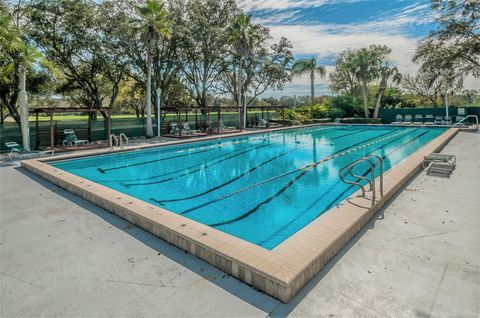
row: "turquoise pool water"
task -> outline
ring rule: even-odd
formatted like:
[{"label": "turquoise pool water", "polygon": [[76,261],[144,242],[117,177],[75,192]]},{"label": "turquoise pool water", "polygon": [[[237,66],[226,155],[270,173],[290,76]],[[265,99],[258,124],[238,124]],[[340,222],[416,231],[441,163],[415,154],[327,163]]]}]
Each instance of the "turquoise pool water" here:
[{"label": "turquoise pool water", "polygon": [[[53,166],[182,215],[268,249],[272,249],[323,213],[349,196],[358,189],[339,181],[338,172],[342,167],[367,154],[378,154],[384,159],[386,171],[421,147],[444,132],[443,128],[367,126],[317,126],[226,139],[97,156],[71,160],[54,162]],[[368,166],[359,165],[354,172],[365,176],[369,171]]]}]

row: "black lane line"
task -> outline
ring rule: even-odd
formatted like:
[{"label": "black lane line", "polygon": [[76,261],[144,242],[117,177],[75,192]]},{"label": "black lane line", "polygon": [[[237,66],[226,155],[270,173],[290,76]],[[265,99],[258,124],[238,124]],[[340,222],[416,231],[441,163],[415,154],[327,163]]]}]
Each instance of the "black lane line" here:
[{"label": "black lane line", "polygon": [[200,166],[206,163],[218,160],[226,156],[231,155],[240,151],[242,151],[246,149],[251,149],[255,148],[251,146],[247,146],[245,147],[239,148],[227,153],[225,153],[216,157],[208,159],[202,163],[193,165],[188,167],[175,170],[161,174],[153,176],[142,178],[129,179],[105,180],[100,180],[98,181],[105,182],[130,182],[142,180],[147,180],[154,179],[165,176],[180,172]]},{"label": "black lane line", "polygon": [[[170,159],[177,158],[204,152],[211,151],[224,146],[217,144],[217,147],[213,147],[209,149],[192,153],[188,153],[176,156],[169,157],[165,158],[142,162],[135,163],[133,164],[110,168],[103,169],[101,168],[97,168],[97,170],[104,174],[107,171],[120,169],[127,168],[135,166],[138,166],[151,163]],[[236,141],[249,141],[264,140],[268,138],[279,137],[283,135],[279,134],[278,135],[270,136],[265,136],[252,139],[248,139],[247,137],[236,139]],[[316,130],[321,131],[332,131],[337,130],[339,129],[331,128],[326,128],[322,129],[316,129],[312,131]],[[305,133],[309,131],[305,130]]]},{"label": "black lane line", "polygon": [[192,153],[184,153],[182,154],[164,158],[152,160],[136,163],[115,167],[102,169],[103,168],[98,168],[96,169],[104,175],[107,171],[116,170],[127,168],[135,166],[138,166],[147,164],[157,162],[168,160],[182,157],[190,155],[194,155],[211,151],[218,149],[220,147],[212,147],[212,148],[194,152]]},{"label": "black lane line", "polygon": [[[185,214],[219,201],[230,197],[235,195],[246,191],[250,189],[273,181],[281,178],[295,173],[303,170],[307,168],[316,165],[313,162],[312,164],[304,166],[276,176],[262,181],[254,184],[250,186],[246,187],[225,195],[199,205],[188,209],[181,212],[178,214]],[[317,162],[316,164],[326,161],[344,151],[350,148],[369,141],[391,133],[391,131],[365,140],[353,145],[349,145],[349,146],[338,151],[333,153]]]},{"label": "black lane line", "polygon": [[[149,182],[133,183],[124,183],[123,186],[127,187],[149,185],[158,184],[174,180],[175,179],[189,175],[201,171],[208,169],[210,167],[239,156],[249,152],[252,150],[256,150],[264,147],[272,145],[272,144],[268,143],[270,144],[250,148],[247,150],[214,162],[210,164],[204,165],[206,163],[202,163],[196,166],[201,166],[201,167],[195,170],[190,171],[179,175],[156,181]],[[156,198],[151,200],[157,202]],[[182,171],[184,170],[186,169],[182,169]]]},{"label": "black lane line", "polygon": [[[336,183],[327,190],[304,210],[294,217],[296,218],[292,220],[267,238],[256,244],[261,245],[267,242],[294,223],[296,220],[304,214],[310,211],[311,207],[312,208],[319,202],[327,195],[336,187],[338,186],[338,183]],[[419,131],[421,129],[415,129],[408,133],[392,140],[387,144],[378,147],[369,153],[370,154],[371,154],[378,150],[383,149],[389,145],[393,142],[400,140],[406,136],[412,133]],[[385,159],[387,155],[383,155],[381,159]],[[327,210],[328,209],[323,209],[322,212]],[[365,176],[369,173],[362,175]],[[401,144],[400,147],[402,146]]]},{"label": "black lane line", "polygon": [[[430,132],[431,131],[427,131],[410,140],[396,148],[389,153],[383,156],[382,155],[382,160],[386,158],[390,155],[395,152],[414,141],[426,134]],[[351,191],[349,190],[355,186],[351,185],[350,186],[335,198],[324,210],[328,210],[329,209],[335,205],[337,200],[339,200],[346,192]],[[367,171],[361,176],[365,176],[371,171],[371,167],[367,169]],[[359,180],[361,179],[357,179],[357,181]]]},{"label": "black lane line", "polygon": [[158,184],[166,182],[185,176],[204,170],[212,166],[241,155],[248,153],[253,150],[257,150],[272,145],[270,144],[265,144],[263,145],[257,146],[253,148],[248,149],[241,152],[222,159],[218,161],[212,163],[191,171],[175,176],[160,180],[156,181],[149,182],[135,183],[124,183],[123,186],[127,188],[135,186],[142,186],[147,185]]},{"label": "black lane line", "polygon": [[[209,226],[215,227],[219,226],[233,223],[248,217],[249,216],[254,213],[263,206],[269,203],[279,196],[299,180],[304,176],[310,171],[321,163],[322,163],[335,158],[339,156],[335,156],[323,161],[319,161],[308,167],[311,169],[304,169],[303,171],[274,194],[265,200],[256,205],[256,206],[245,213],[233,219],[213,224],[209,224]],[[346,150],[360,144],[365,142],[361,142],[343,149]],[[368,141],[382,136],[386,134],[384,134],[381,135],[367,140]]]},{"label": "black lane line", "polygon": [[[288,151],[269,159],[233,178],[219,185],[197,194],[186,197],[179,198],[173,199],[160,200],[153,198],[149,199],[159,204],[163,205],[168,202],[175,202],[180,201],[187,200],[199,197],[217,190],[225,186],[234,182],[258,169],[267,164],[288,154],[297,150],[312,146],[313,145],[309,144],[298,148],[291,151]],[[333,140],[352,135],[354,133],[350,133],[332,138],[329,140]],[[355,133],[359,133],[367,130],[356,131]]]}]

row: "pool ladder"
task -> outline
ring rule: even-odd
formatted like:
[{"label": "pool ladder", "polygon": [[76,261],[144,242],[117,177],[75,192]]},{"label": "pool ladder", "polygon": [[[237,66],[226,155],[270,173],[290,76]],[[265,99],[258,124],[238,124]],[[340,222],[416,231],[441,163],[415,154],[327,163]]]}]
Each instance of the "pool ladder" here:
[{"label": "pool ladder", "polygon": [[110,149],[113,150],[114,148],[119,146],[121,150],[122,149],[127,145],[129,141],[127,136],[123,133],[119,133],[121,134],[117,137],[115,134],[111,134],[109,140]]},{"label": "pool ladder", "polygon": [[[377,166],[379,167],[380,191],[380,199],[384,198],[383,197],[383,175],[384,171],[383,160],[380,156],[376,155],[367,155],[355,161],[340,169],[339,174],[340,178],[344,183],[359,187],[362,192],[362,197],[366,198],[366,192],[372,192],[372,208],[377,201],[376,190],[376,173],[375,171]],[[363,176],[357,175],[351,170],[356,166],[363,162],[367,162],[370,166],[370,178]],[[351,176],[357,180],[357,181],[346,180],[347,174]],[[359,182],[362,180],[366,181],[369,186],[367,190],[366,187]]]}]

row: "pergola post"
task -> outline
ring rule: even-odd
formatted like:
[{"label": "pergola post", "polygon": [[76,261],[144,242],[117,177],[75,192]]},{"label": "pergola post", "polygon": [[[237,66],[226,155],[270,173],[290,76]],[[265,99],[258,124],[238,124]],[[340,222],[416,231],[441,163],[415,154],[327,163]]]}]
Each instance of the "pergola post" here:
[{"label": "pergola post", "polygon": [[36,135],[35,142],[35,148],[38,149],[40,145],[39,127],[39,114],[40,113],[36,112],[36,118],[35,135]]},{"label": "pergola post", "polygon": [[195,108],[195,130],[198,130],[198,108]]},{"label": "pergola post", "polygon": [[112,145],[110,144],[111,142],[111,137],[110,139],[111,133],[111,119],[110,108],[107,112],[106,110],[107,118],[107,136],[109,144],[110,148]]},{"label": "pergola post", "polygon": [[87,138],[89,142],[89,144],[92,140],[92,113],[90,112],[87,113],[88,117],[88,123]]},{"label": "pergola post", "polygon": [[54,149],[54,134],[53,117],[53,110],[51,110],[50,113],[50,145],[51,149]]},{"label": "pergola post", "polygon": [[220,118],[221,114],[220,107],[217,107],[217,134],[220,134]]}]

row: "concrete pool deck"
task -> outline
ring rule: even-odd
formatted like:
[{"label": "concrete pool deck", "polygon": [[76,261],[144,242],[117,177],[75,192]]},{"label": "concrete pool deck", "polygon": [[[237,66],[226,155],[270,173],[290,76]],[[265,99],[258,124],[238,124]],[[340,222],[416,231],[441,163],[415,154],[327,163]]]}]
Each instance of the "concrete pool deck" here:
[{"label": "concrete pool deck", "polygon": [[447,146],[443,152],[457,154],[458,168],[449,180],[418,174],[385,210],[386,219],[372,221],[318,274],[286,305],[252,289],[209,265],[74,195],[60,189],[23,169],[1,168],[1,222],[0,253],[1,265],[0,288],[1,316],[55,315],[60,316],[241,316],[249,317],[280,316],[316,316],[333,314],[347,316],[479,316],[479,241],[480,135],[461,132]]}]

